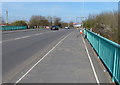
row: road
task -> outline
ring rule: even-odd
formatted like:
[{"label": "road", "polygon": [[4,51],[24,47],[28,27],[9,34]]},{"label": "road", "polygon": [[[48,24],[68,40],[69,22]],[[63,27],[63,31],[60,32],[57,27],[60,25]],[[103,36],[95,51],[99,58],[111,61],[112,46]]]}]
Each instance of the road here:
[{"label": "road", "polygon": [[68,30],[64,30],[54,31],[43,29],[36,29],[34,30],[27,30],[19,31],[7,32],[3,32],[2,37],[2,68],[3,82],[5,83],[10,82],[8,83],[12,83],[16,81],[22,75],[32,66],[33,66],[36,61],[37,61],[55,45],[58,41],[71,32],[75,30],[72,29]]}]

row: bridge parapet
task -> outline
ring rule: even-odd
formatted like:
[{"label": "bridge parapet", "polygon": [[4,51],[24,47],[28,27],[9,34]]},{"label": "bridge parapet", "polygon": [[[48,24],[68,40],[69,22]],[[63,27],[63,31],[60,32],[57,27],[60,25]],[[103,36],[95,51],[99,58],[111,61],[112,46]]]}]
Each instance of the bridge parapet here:
[{"label": "bridge parapet", "polygon": [[13,30],[18,30],[23,29],[27,29],[27,26],[0,26],[0,30],[4,31]]},{"label": "bridge parapet", "polygon": [[84,32],[85,35],[88,40],[98,55],[98,56],[103,62],[109,71],[112,76],[112,81],[117,82],[119,85],[120,83],[120,45],[114,42],[99,35],[95,33],[85,29]]}]

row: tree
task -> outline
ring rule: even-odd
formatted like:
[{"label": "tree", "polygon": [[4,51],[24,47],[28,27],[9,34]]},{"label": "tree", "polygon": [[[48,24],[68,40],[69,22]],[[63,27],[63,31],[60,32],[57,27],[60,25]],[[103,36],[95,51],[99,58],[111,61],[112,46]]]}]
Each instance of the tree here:
[{"label": "tree", "polygon": [[10,24],[13,26],[27,26],[27,23],[25,21],[21,20],[20,21],[16,21]]},{"label": "tree", "polygon": [[54,25],[59,26],[61,26],[61,21],[60,23],[61,19],[62,18],[56,17],[54,19]]},{"label": "tree", "polygon": [[48,16],[47,19],[49,23],[49,26],[52,26],[52,17],[50,16]]},{"label": "tree", "polygon": [[67,27],[68,25],[68,23],[62,22],[61,23],[62,28],[63,27]]},{"label": "tree", "polygon": [[89,15],[88,19],[83,22],[85,27],[88,29],[93,28],[93,31],[100,34],[100,35],[109,39],[115,42],[120,43],[119,37],[117,36],[120,36],[118,32],[119,30],[118,29],[119,27],[118,22],[119,24],[118,19],[119,19],[118,15],[118,11],[115,11],[111,12],[103,12],[97,15]]},{"label": "tree", "polygon": [[39,26],[48,26],[49,24],[48,20],[43,16],[37,16],[35,15],[31,17],[29,23],[30,23],[30,27]]},{"label": "tree", "polygon": [[73,27],[73,21],[70,21],[69,26],[72,27]]},{"label": "tree", "polygon": [[0,24],[5,24],[5,23],[4,19],[0,16]]}]

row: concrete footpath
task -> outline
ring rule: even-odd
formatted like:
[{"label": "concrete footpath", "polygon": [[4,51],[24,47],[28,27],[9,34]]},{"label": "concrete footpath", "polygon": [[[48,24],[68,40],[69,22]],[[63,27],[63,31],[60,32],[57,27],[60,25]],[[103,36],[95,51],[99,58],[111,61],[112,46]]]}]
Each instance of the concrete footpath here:
[{"label": "concrete footpath", "polygon": [[[90,51],[90,55],[92,55],[92,58],[90,59],[93,59],[91,63],[88,57],[82,37],[79,33],[80,32],[74,31],[67,37],[53,50],[39,63],[26,75],[22,77],[18,83],[98,83],[96,82],[105,83],[110,83],[109,77],[107,77],[102,68],[99,64],[100,64],[98,60],[94,57],[96,57],[93,52],[94,51]],[[91,66],[91,64],[93,61],[93,66],[98,68],[93,69]],[[88,50],[91,49],[89,46]],[[96,76],[95,78],[95,74],[96,72]],[[87,42],[86,44],[88,44]]]}]

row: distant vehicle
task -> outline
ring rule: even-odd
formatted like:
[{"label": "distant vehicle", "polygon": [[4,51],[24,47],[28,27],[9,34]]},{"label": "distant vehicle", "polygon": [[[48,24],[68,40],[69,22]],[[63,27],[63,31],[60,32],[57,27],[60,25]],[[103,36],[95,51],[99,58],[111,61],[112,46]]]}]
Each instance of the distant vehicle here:
[{"label": "distant vehicle", "polygon": [[46,29],[50,29],[50,27],[48,26],[46,26]]},{"label": "distant vehicle", "polygon": [[53,26],[52,25],[51,30],[59,30],[59,27],[57,26]]},{"label": "distant vehicle", "polygon": [[71,29],[69,27],[65,27],[65,29]]}]

